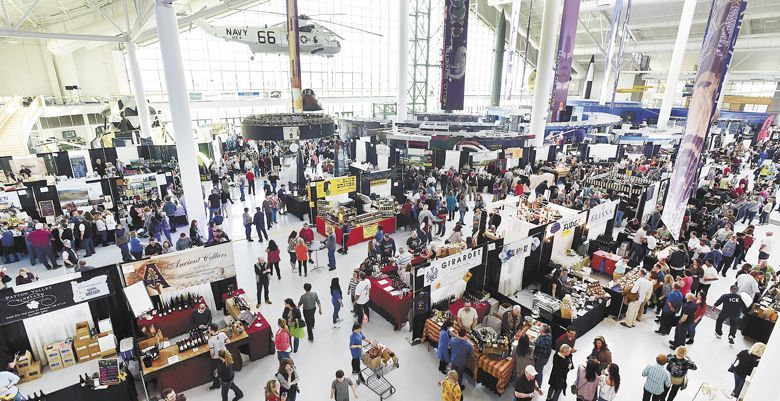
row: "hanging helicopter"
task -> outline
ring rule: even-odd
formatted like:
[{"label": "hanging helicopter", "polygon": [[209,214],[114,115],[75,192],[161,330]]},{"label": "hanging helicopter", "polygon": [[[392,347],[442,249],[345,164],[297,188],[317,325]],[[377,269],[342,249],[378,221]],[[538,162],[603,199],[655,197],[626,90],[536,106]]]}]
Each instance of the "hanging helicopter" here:
[{"label": "hanging helicopter", "polygon": [[[250,59],[254,60],[254,54],[287,54],[289,45],[286,22],[281,22],[273,25],[255,26],[217,26],[211,25],[202,20],[197,20],[196,24],[203,30],[213,36],[227,40],[244,44],[248,46],[253,55]],[[340,40],[345,39],[307,15],[299,15],[299,23],[300,53],[312,55],[330,57],[340,52],[341,48]],[[328,23],[345,27],[378,36],[382,35],[341,24],[330,22]],[[257,12],[253,10],[239,10],[242,11]],[[277,14],[269,12],[260,12],[262,13]]]}]

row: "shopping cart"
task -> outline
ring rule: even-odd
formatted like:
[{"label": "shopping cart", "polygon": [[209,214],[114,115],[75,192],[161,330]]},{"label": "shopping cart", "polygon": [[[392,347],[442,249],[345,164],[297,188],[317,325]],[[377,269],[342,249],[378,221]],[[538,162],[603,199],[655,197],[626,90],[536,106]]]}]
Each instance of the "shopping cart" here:
[{"label": "shopping cart", "polygon": [[386,379],[386,375],[399,367],[397,356],[393,356],[385,362],[382,362],[381,352],[378,356],[369,354],[377,345],[377,341],[367,340],[367,344],[361,347],[361,362],[364,367],[361,371],[358,380],[380,397],[380,401],[388,398],[397,391],[395,387]]}]

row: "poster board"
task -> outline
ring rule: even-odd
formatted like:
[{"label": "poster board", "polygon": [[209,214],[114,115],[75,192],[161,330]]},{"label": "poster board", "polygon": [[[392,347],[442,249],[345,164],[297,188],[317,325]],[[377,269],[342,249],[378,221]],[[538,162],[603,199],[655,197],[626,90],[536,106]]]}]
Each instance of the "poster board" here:
[{"label": "poster board", "polygon": [[117,358],[107,358],[105,359],[98,360],[99,382],[102,385],[115,385],[120,384],[119,369],[119,364]]},{"label": "poster board", "polygon": [[47,172],[44,158],[36,157],[26,157],[28,158],[11,159],[9,162],[11,168],[14,173],[18,174],[21,169],[25,168],[30,170],[32,176],[45,176]]},{"label": "poster board", "polygon": [[143,282],[138,282],[124,288],[125,295],[131,307],[134,317],[139,317],[145,313],[154,309],[153,305]]},{"label": "poster board", "polygon": [[0,206],[9,207],[13,206],[22,209],[21,203],[19,195],[16,191],[10,191],[4,192],[0,191]]}]

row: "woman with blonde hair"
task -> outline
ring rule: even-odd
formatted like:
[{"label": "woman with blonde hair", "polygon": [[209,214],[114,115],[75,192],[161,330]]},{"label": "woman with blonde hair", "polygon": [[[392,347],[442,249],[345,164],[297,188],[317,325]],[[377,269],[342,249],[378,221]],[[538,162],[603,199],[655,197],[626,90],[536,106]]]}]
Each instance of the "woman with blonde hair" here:
[{"label": "woman with blonde hair", "polygon": [[753,370],[759,363],[765,349],[766,345],[760,342],[754,344],[747,350],[743,350],[739,353],[729,369],[729,372],[733,373],[735,384],[732,394],[733,397],[738,397],[742,390],[746,377],[751,374]]},{"label": "woman with blonde hair", "polygon": [[265,401],[286,401],[286,396],[282,396],[280,393],[280,386],[279,382],[275,379],[270,379],[267,383],[264,389]]},{"label": "woman with blonde hair", "polygon": [[237,401],[243,397],[243,393],[234,382],[233,362],[233,358],[229,350],[223,349],[218,352],[218,366],[214,373],[215,377],[218,377],[221,383],[221,395],[222,401],[227,401],[229,390],[233,389],[235,396],[232,401]]},{"label": "woman with blonde hair", "polygon": [[460,401],[462,396],[462,391],[460,386],[458,383],[458,374],[455,370],[451,370],[447,372],[447,377],[443,380],[438,382],[438,384],[442,389],[442,401]]},{"label": "woman with blonde hair", "polygon": [[687,380],[687,372],[690,370],[696,370],[697,366],[692,360],[688,358],[687,349],[685,346],[680,346],[675,349],[674,354],[667,355],[667,363],[666,368],[669,372],[671,376],[671,387],[669,390],[667,401],[673,401],[678,392]]},{"label": "woman with blonde hair", "polygon": [[291,335],[287,324],[285,319],[281,318],[278,321],[279,328],[275,334],[274,339],[274,343],[276,348],[278,360],[280,361],[285,358],[289,358],[289,355],[292,350],[291,341]]}]

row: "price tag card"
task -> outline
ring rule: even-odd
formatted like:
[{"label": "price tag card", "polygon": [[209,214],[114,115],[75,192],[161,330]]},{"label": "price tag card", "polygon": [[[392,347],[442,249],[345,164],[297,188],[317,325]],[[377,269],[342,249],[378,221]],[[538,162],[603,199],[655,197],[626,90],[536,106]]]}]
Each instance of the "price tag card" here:
[{"label": "price tag card", "polygon": [[[167,361],[168,365],[172,365],[180,361],[179,356],[177,355],[173,355],[175,356],[168,357]],[[198,348],[194,349],[197,350],[197,349]]]}]

